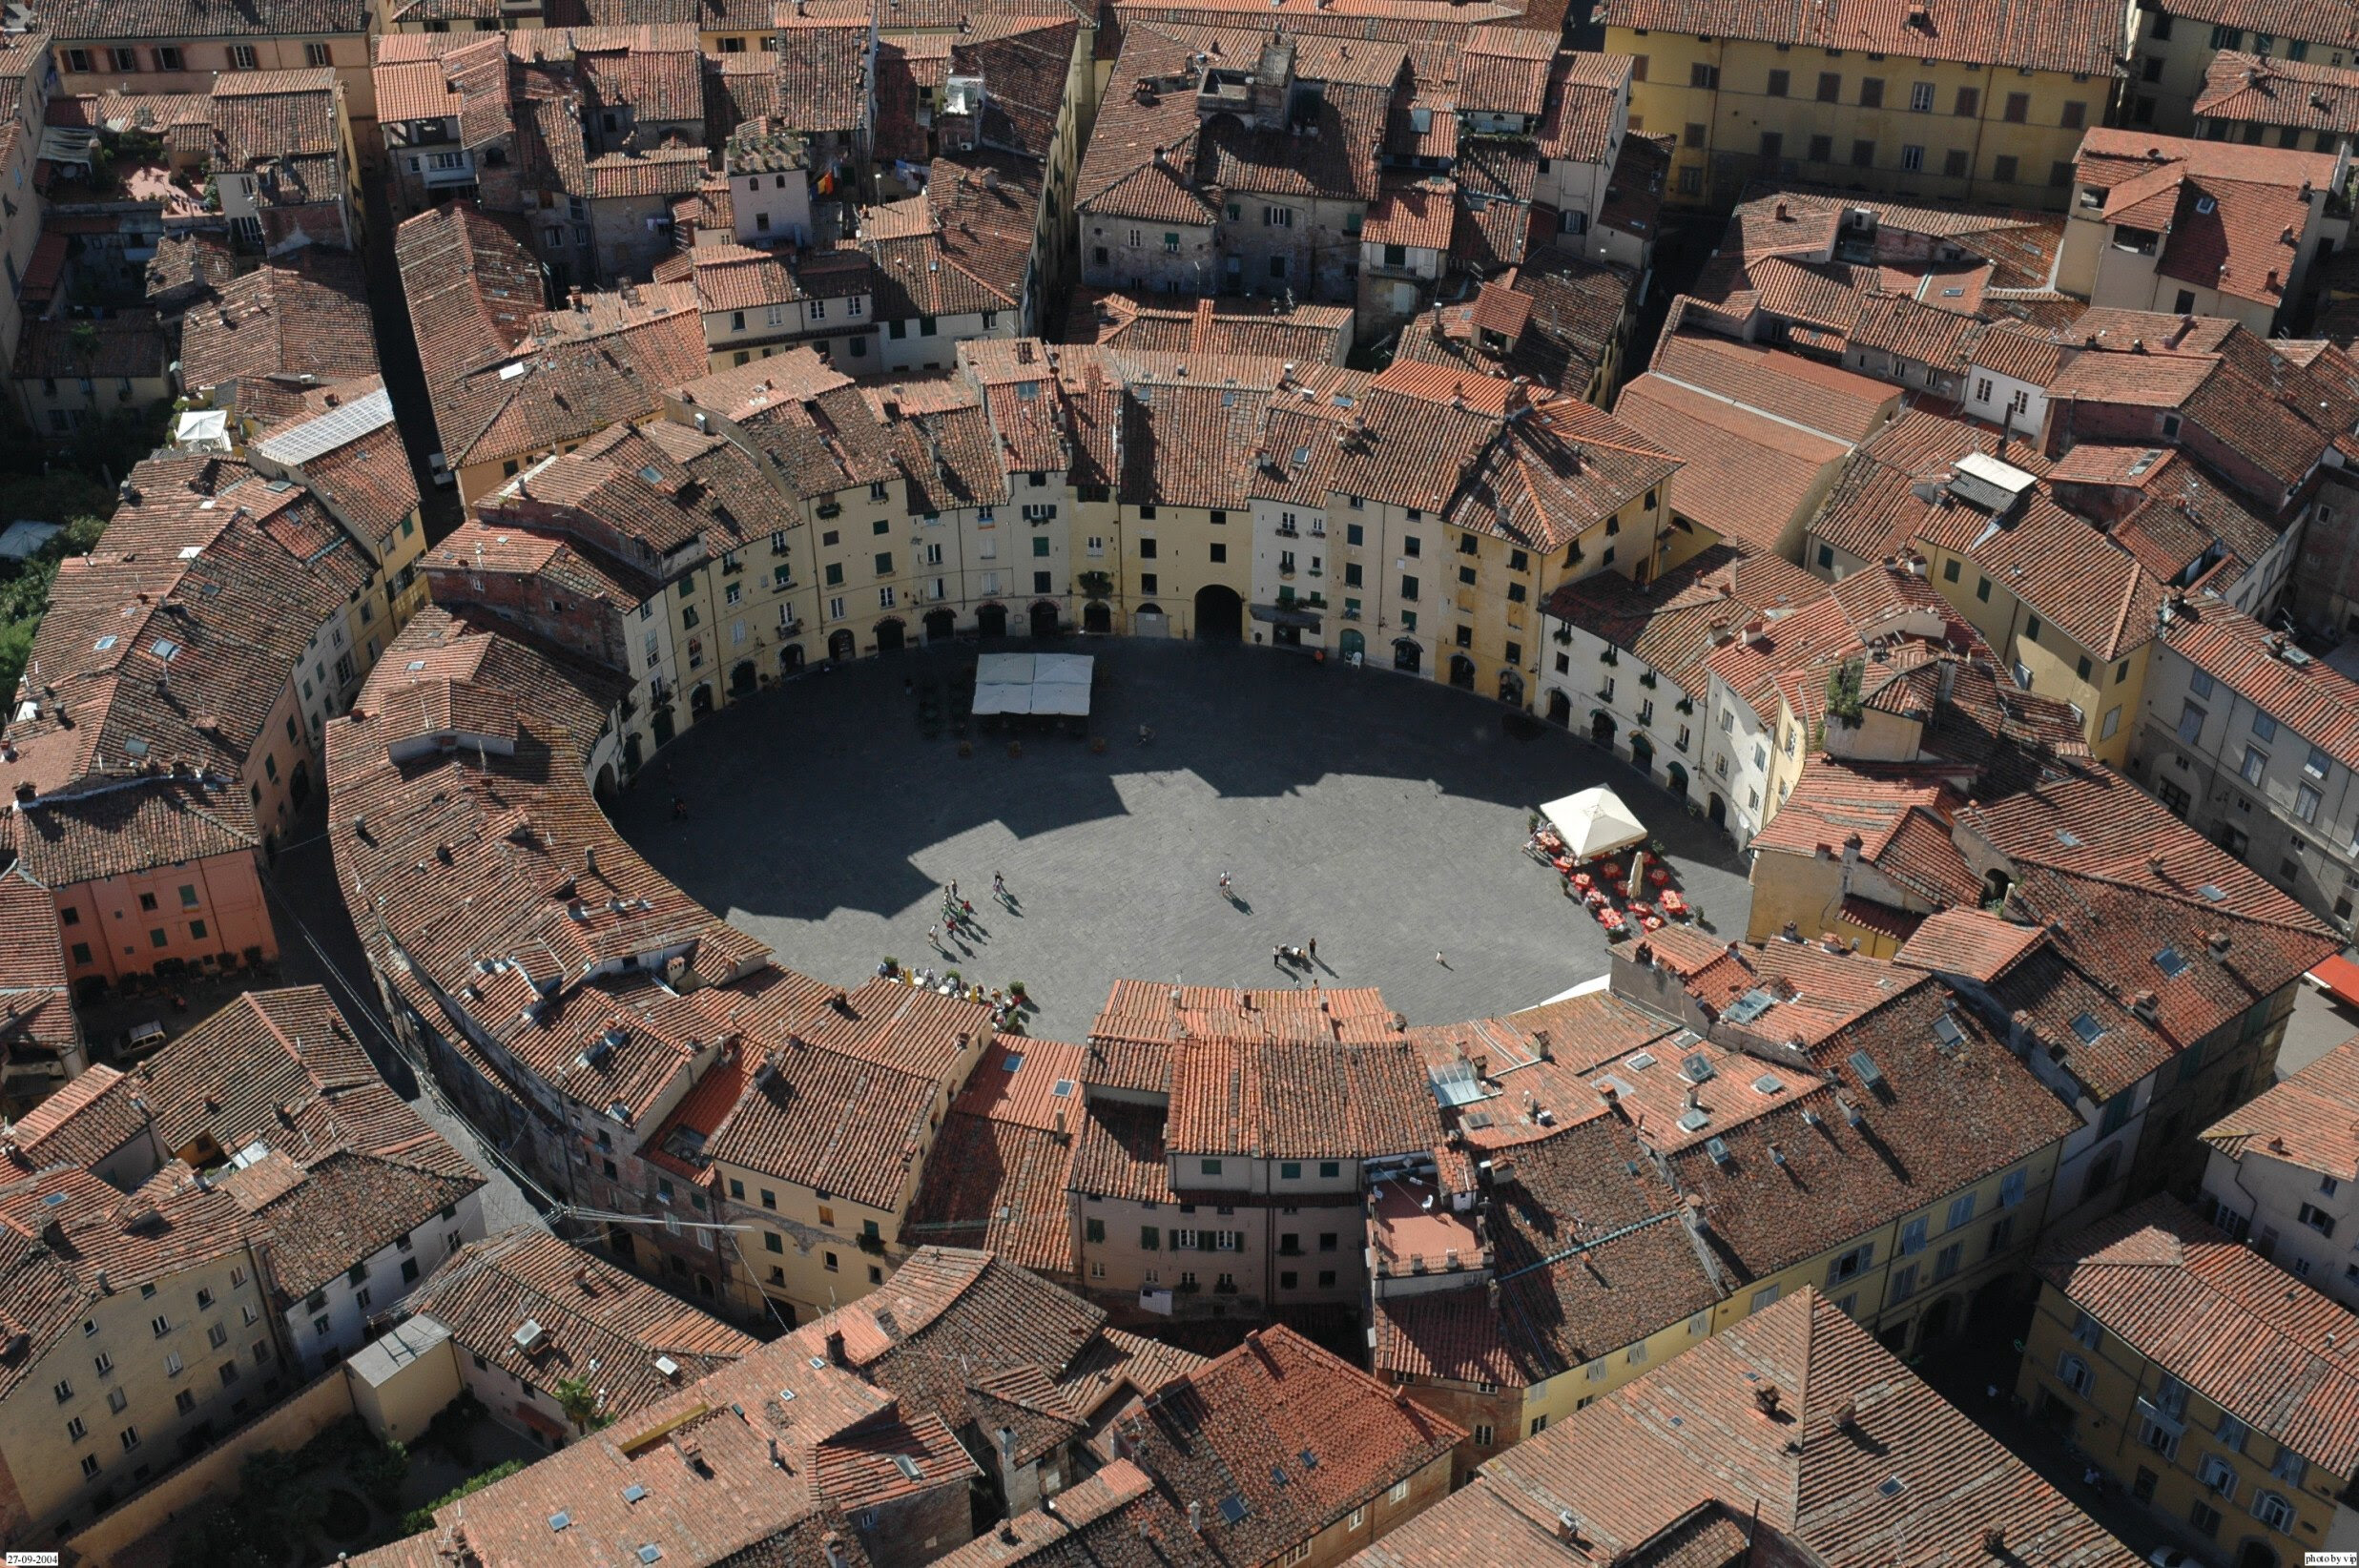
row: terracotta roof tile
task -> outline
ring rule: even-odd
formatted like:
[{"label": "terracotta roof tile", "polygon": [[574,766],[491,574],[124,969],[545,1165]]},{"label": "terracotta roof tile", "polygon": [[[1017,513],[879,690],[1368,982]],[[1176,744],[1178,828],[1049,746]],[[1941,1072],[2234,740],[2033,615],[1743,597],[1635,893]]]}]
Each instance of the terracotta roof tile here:
[{"label": "terracotta roof tile", "polygon": [[2116,1336],[2218,1406],[2310,1462],[2341,1475],[2359,1461],[2359,1317],[2315,1291],[2300,1286],[2253,1251],[2199,1220],[2174,1198],[2161,1195],[2043,1249],[2036,1265],[2041,1277]]},{"label": "terracotta roof tile", "polygon": [[1992,1529],[2002,1533],[2009,1552],[2058,1568],[2134,1568],[2136,1557],[1962,1413],[1950,1406],[1815,1289],[1805,1289],[1713,1336],[1488,1461],[1473,1484],[1399,1528],[1365,1555],[1373,1568],[1448,1568],[1475,1559],[1510,1568],[1538,1568],[1566,1559],[1559,1517],[1570,1515],[1590,1556],[1671,1568],[1714,1568],[1745,1558],[1761,1531],[1831,1568],[1930,1568]]}]

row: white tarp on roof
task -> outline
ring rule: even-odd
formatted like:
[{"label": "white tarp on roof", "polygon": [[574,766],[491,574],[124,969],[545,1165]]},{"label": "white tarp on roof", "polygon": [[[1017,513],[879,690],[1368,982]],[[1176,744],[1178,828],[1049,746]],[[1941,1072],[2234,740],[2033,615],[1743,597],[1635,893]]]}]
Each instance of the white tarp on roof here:
[{"label": "white tarp on roof", "polygon": [[1061,654],[997,653],[979,656],[973,712],[978,714],[1005,713],[1035,713],[1083,716],[1089,712],[1094,659],[1087,655]]},{"label": "white tarp on roof", "polygon": [[1611,789],[1601,785],[1548,803],[1542,810],[1562,837],[1572,857],[1584,860],[1646,841],[1648,835],[1640,820]]}]

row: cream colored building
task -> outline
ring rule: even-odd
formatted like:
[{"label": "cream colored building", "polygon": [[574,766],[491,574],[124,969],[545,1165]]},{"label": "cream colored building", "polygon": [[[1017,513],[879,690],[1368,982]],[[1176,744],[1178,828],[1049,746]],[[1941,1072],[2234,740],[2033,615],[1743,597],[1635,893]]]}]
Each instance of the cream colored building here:
[{"label": "cream colored building", "polygon": [[128,1197],[83,1171],[68,1167],[18,1181],[0,1200],[17,1264],[9,1317],[18,1337],[0,1399],[0,1539],[27,1548],[57,1542],[271,1402],[284,1386],[284,1352],[261,1282],[248,1220],[228,1194],[190,1184],[184,1167],[168,1167]]}]

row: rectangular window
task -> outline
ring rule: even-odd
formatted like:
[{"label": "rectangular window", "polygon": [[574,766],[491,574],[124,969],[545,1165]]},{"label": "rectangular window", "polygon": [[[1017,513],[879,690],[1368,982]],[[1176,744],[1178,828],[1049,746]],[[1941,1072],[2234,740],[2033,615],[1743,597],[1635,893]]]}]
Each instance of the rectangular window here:
[{"label": "rectangular window", "polygon": [[1867,77],[1861,80],[1858,102],[1860,107],[1870,109],[1882,108],[1884,93],[1884,82],[1882,78]]},{"label": "rectangular window", "polygon": [[1840,72],[1821,72],[1818,78],[1816,97],[1818,101],[1830,103],[1839,102],[1840,98],[1842,78]]},{"label": "rectangular window", "polygon": [[1790,88],[1790,72],[1785,70],[1771,70],[1768,75],[1767,94],[1775,97],[1785,97],[1789,95]]},{"label": "rectangular window", "polygon": [[1955,115],[1963,117],[1974,117],[1978,113],[1979,89],[1970,86],[1962,86],[1956,89],[1954,110]]},{"label": "rectangular window", "polygon": [[2004,120],[2008,123],[2026,123],[2028,116],[2029,93],[2015,93],[2007,95],[2004,111]]},{"label": "rectangular window", "polygon": [[1857,139],[1852,143],[1851,160],[1853,167],[1862,168],[1872,168],[1874,162],[1875,143],[1868,139]]},{"label": "rectangular window", "polygon": [[1910,109],[1915,113],[1931,113],[1934,107],[1935,89],[1935,84],[1929,81],[1916,81],[1911,87]]}]

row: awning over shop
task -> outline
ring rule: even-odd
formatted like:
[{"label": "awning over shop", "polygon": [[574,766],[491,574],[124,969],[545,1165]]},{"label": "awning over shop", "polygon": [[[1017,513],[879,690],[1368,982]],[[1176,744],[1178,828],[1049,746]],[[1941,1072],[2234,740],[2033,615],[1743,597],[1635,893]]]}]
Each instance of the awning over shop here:
[{"label": "awning over shop", "polygon": [[1249,607],[1252,619],[1276,625],[1297,627],[1315,631],[1321,627],[1322,613],[1293,605],[1253,604]]}]

